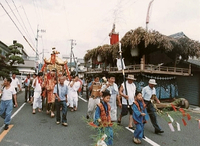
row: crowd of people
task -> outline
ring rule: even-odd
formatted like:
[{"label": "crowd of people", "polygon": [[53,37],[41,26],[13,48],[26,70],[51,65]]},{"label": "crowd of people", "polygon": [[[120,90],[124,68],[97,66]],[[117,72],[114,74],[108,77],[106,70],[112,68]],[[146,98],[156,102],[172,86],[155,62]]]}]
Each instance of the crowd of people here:
[{"label": "crowd of people", "polygon": [[[115,76],[110,74],[106,77],[101,78],[97,75],[90,81],[87,80],[86,92],[86,96],[88,100],[88,109],[86,115],[86,119],[92,119],[95,125],[106,129],[107,137],[105,141],[107,145],[113,145],[113,136],[112,123],[115,122],[120,126],[122,119],[125,115],[129,115],[128,127],[135,130],[133,139],[134,143],[139,144],[144,136],[144,125],[150,117],[151,122],[155,130],[156,134],[164,132],[158,124],[156,116],[156,111],[151,101],[152,95],[158,104],[160,101],[155,97],[156,93],[155,88],[156,83],[155,79],[150,79],[147,86],[142,89],[142,91],[138,92],[134,83],[136,78],[131,74],[126,77],[126,81],[119,85],[115,84]],[[32,115],[42,111],[44,101],[46,101],[46,113],[52,117],[56,117],[56,124],[62,123],[63,126],[68,126],[67,119],[67,109],[69,108],[71,112],[78,110],[78,94],[82,95],[85,82],[84,80],[79,79],[78,74],[69,78],[61,73],[59,73],[55,70],[51,70],[44,74],[40,71],[38,74],[28,75],[24,82],[25,94],[25,102],[29,102],[32,106]],[[0,116],[5,119],[4,121],[5,125],[4,129],[8,130],[11,119],[11,115],[13,107],[18,107],[16,94],[17,86],[21,91],[21,88],[15,74],[13,74],[11,78],[4,78],[4,87],[1,92],[2,93],[0,107]],[[117,110],[118,106],[121,110],[117,115]]]}]

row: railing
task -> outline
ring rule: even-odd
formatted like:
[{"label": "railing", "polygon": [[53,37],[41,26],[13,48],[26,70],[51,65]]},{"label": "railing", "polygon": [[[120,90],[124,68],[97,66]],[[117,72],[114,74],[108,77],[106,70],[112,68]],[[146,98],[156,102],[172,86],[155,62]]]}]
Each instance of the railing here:
[{"label": "railing", "polygon": [[[191,68],[182,68],[172,67],[162,66],[150,64],[145,64],[144,68],[142,70],[141,65],[142,64],[138,64],[136,65],[132,65],[126,66],[125,71],[127,73],[131,73],[142,72],[149,73],[162,74],[179,75],[183,75],[187,76],[191,75]],[[122,72],[117,70],[119,69],[116,67],[112,67],[108,68],[108,66],[105,70],[105,68],[101,69],[103,68],[88,69],[87,73],[101,73],[102,71],[106,71],[110,73],[120,73]]]}]

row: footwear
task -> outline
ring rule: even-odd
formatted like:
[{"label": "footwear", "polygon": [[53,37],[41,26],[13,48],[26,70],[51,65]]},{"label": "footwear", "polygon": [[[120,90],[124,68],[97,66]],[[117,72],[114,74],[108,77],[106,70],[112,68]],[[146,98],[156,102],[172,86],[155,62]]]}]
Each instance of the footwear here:
[{"label": "footwear", "polygon": [[5,124],[4,130],[8,130],[9,128],[8,124]]},{"label": "footwear", "polygon": [[36,113],[34,109],[32,112],[32,114],[35,114]]},{"label": "footwear", "polygon": [[133,137],[133,142],[137,144],[139,144],[139,142],[137,138]]},{"label": "footwear", "polygon": [[77,111],[77,108],[74,108],[74,111]]},{"label": "footwear", "polygon": [[141,140],[137,138],[138,144],[142,143],[141,142]]},{"label": "footwear", "polygon": [[120,125],[121,123],[120,119],[119,121],[118,119],[117,124]]},{"label": "footwear", "polygon": [[42,112],[42,110],[40,109],[38,109],[38,112]]},{"label": "footwear", "polygon": [[65,122],[61,124],[64,126],[68,126],[69,125]]},{"label": "footwear", "polygon": [[58,122],[57,120],[56,124],[60,124],[59,120]]},{"label": "footwear", "polygon": [[47,110],[46,113],[49,114],[50,114],[50,111]]},{"label": "footwear", "polygon": [[75,109],[71,108],[71,112],[75,111],[73,110]]},{"label": "footwear", "polygon": [[52,119],[55,115],[52,111],[51,113],[51,117]]},{"label": "footwear", "polygon": [[129,127],[129,129],[135,130],[135,127]]},{"label": "footwear", "polygon": [[162,130],[155,130],[155,134],[164,133],[164,131]]}]

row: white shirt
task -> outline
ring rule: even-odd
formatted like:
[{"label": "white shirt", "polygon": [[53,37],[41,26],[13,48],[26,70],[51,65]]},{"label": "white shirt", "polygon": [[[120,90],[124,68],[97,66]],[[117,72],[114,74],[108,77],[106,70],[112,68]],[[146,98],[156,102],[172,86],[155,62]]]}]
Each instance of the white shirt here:
[{"label": "white shirt", "polygon": [[151,98],[154,93],[156,96],[156,91],[154,87],[153,88],[152,90],[149,86],[147,86],[143,88],[142,91],[142,96],[144,99],[145,100],[150,101]]},{"label": "white shirt", "polygon": [[19,84],[19,80],[16,78],[14,79],[11,77],[12,80],[11,85],[12,86],[15,88],[17,88]]},{"label": "white shirt", "polygon": [[35,79],[34,82],[36,82],[36,85],[32,87],[34,87],[34,92],[42,92],[42,89],[40,83],[39,84],[38,79]]},{"label": "white shirt", "polygon": [[2,99],[1,100],[3,101],[8,100],[12,100],[12,95],[16,94],[16,91],[14,87],[12,86],[10,86],[7,90],[5,86],[3,90]]},{"label": "white shirt", "polygon": [[[123,84],[122,82],[123,90],[124,88],[123,93],[124,94],[129,96],[128,101],[129,101],[129,105],[132,105],[134,101],[135,91],[136,93],[136,87],[134,83],[130,84],[129,85],[128,81],[126,81],[127,95],[125,92],[124,82]],[[127,105],[127,99],[122,96],[122,104]]]},{"label": "white shirt", "polygon": [[[69,86],[68,90],[69,89],[68,95],[71,97],[78,97],[78,96],[77,92],[80,87],[80,83],[78,80],[77,83],[76,81],[72,87],[69,85],[68,88]],[[71,81],[70,85],[72,83]]]},{"label": "white shirt", "polygon": [[69,86],[70,82],[69,80],[65,80],[64,83],[64,85]]}]

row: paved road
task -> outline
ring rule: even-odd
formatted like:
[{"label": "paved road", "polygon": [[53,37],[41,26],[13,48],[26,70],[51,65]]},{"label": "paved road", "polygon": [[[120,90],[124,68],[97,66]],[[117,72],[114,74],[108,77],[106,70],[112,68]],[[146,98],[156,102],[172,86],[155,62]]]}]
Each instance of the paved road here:
[{"label": "paved road", "polygon": [[[13,114],[15,113],[11,123],[12,126],[6,135],[5,131],[2,131],[3,119],[0,118],[0,122],[1,132],[0,139],[5,134],[0,143],[1,146],[91,146],[95,142],[90,138],[93,134],[97,133],[89,127],[84,119],[87,109],[87,104],[88,103],[79,98],[79,106],[78,111],[74,112],[69,111],[67,116],[69,127],[64,127],[61,125],[56,125],[55,118],[50,118],[47,114],[46,116],[45,110],[41,113],[32,114],[32,110],[30,104],[24,102],[24,92],[20,92],[18,95],[18,99],[19,107],[14,109]],[[145,127],[145,133],[146,139],[142,141],[141,146],[148,146],[152,145],[159,146],[199,146],[200,144],[199,138],[200,130],[196,119],[200,119],[199,113],[191,113],[193,119],[187,122],[186,116],[185,118],[188,125],[184,127],[181,120],[181,116],[173,116],[177,119],[181,126],[181,131],[171,132],[169,128],[168,123],[163,118],[159,117],[158,118],[159,123],[165,132],[166,133],[160,135],[154,134],[153,128],[149,120]],[[130,146],[135,144],[132,141],[132,131],[125,128],[128,124],[128,118],[127,116],[122,119],[122,130],[118,132],[118,136],[114,136],[114,146]],[[84,100],[86,98],[83,96]],[[21,110],[19,109],[21,105]],[[19,111],[16,113],[17,109]]]}]

